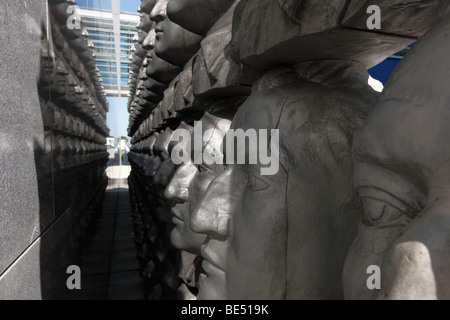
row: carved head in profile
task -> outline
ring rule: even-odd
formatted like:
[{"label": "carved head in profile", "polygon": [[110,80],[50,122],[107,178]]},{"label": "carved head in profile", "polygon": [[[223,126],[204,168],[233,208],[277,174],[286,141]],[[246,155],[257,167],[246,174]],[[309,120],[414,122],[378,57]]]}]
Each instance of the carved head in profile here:
[{"label": "carved head in profile", "polygon": [[[182,142],[177,145],[175,151],[191,152],[191,159],[186,163],[181,164],[177,170],[165,192],[165,197],[172,200],[177,203],[172,211],[174,217],[173,220],[176,226],[171,235],[171,241],[176,248],[201,256],[201,247],[207,237],[203,234],[199,234],[194,232],[191,227],[191,217],[193,211],[204,195],[211,181],[224,170],[223,165],[211,164],[206,160],[219,153],[223,139],[232,122],[227,119],[215,116],[209,113],[205,113],[198,123],[201,123],[201,128],[194,136],[194,129],[191,130],[191,136],[187,144]],[[200,134],[202,140],[201,149],[196,150],[194,144],[194,138],[198,139]],[[197,153],[201,153],[203,162],[198,164],[195,160],[200,159]]]},{"label": "carved head in profile", "polygon": [[56,65],[55,82],[54,80],[51,87],[52,95],[56,98],[57,98],[65,95],[67,91],[72,89],[68,87],[72,84],[68,82],[72,80],[72,78],[69,78],[69,71],[65,64],[62,60],[58,59],[57,58],[55,67]]},{"label": "carved head in profile", "polygon": [[191,32],[201,35],[206,35],[207,33],[214,24],[231,6],[237,0],[169,0],[167,11],[169,18],[174,22]]},{"label": "carved head in profile", "polygon": [[[244,163],[228,162],[226,170],[211,182],[204,197],[192,215],[191,226],[194,231],[209,236],[202,248],[203,266],[206,276],[200,283],[199,299],[343,299],[343,293],[341,276],[345,257],[356,233],[358,215],[356,198],[352,190],[352,169],[351,150],[352,132],[360,126],[376,97],[367,85],[367,76],[364,66],[357,63],[324,61],[297,66],[295,73],[288,69],[274,70],[255,84],[252,94],[240,108],[232,122],[231,129],[247,131],[255,140],[231,147],[228,140],[224,139],[227,162],[230,151],[235,152],[233,159],[244,151]],[[273,165],[279,169],[265,175],[263,170]],[[257,153],[252,153],[249,145],[258,145]]]},{"label": "carved head in profile", "polygon": [[171,212],[171,202],[164,197],[164,191],[172,178],[175,168],[170,156],[171,144],[172,144],[171,139],[173,132],[170,128],[168,128],[159,135],[155,142],[154,149],[155,154],[159,159],[160,164],[152,180],[152,184],[158,197],[159,206],[157,209],[157,215],[159,220],[166,223],[171,223],[172,219]]},{"label": "carved head in profile", "polygon": [[157,0],[154,7],[150,14],[150,19],[156,22],[155,30],[156,34],[156,40],[155,51],[158,56],[172,64],[179,66],[184,66],[194,55],[200,48],[200,43],[203,37],[188,31],[170,20],[167,16],[167,5],[169,0]]},{"label": "carved head in profile", "polygon": [[52,84],[54,80],[54,74],[55,64],[54,60],[55,58],[53,52],[50,51],[48,42],[45,38],[41,38],[41,54],[40,71],[40,75],[39,82],[41,86],[48,86]]}]

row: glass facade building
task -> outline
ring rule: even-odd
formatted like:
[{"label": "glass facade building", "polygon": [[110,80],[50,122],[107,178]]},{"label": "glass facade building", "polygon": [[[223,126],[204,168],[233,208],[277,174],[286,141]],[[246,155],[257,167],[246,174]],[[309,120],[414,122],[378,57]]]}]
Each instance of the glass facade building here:
[{"label": "glass facade building", "polygon": [[[111,11],[94,9],[82,7],[81,1],[77,3],[80,7],[80,15],[85,26],[95,47],[97,65],[100,71],[107,96],[118,96],[118,67],[116,61],[116,54],[114,38],[113,21],[113,15]],[[129,58],[131,54],[131,49],[134,43],[133,39],[137,32],[136,26],[140,19],[138,14],[125,13],[121,13],[120,18],[120,54],[120,73],[121,95],[125,97],[128,92],[128,84],[130,65]]]},{"label": "glass facade building", "polygon": [[128,120],[129,116],[127,108],[128,81],[129,77],[131,49],[134,43],[133,39],[137,32],[136,26],[140,20],[140,15],[136,12],[141,2],[140,0],[124,0],[120,1],[120,78],[121,87],[120,94],[121,98],[119,98],[118,75],[118,69],[114,35],[114,25],[111,0],[77,0],[76,5],[80,7],[80,15],[89,33],[91,39],[95,47],[97,65],[101,75],[110,106],[107,116],[107,122],[111,135],[117,139],[122,136],[127,136]]}]

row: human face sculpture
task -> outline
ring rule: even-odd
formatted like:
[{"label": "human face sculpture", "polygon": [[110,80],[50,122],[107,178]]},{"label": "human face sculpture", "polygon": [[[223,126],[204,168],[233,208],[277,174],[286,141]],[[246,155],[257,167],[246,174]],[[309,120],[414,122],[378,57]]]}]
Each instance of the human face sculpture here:
[{"label": "human face sculpture", "polygon": [[159,220],[165,223],[171,223],[172,219],[170,209],[173,203],[164,197],[164,191],[172,177],[175,171],[175,167],[170,157],[169,148],[173,131],[167,128],[163,133],[160,134],[155,143],[154,149],[156,150],[156,155],[160,160],[160,165],[155,174],[152,180],[152,185],[155,189],[158,199],[159,206],[157,209],[157,215]]},{"label": "human face sculpture", "polygon": [[83,92],[81,87],[77,85],[77,83],[76,79],[72,74],[68,74],[66,77],[67,82],[66,89],[66,93],[65,98],[69,103],[73,103],[77,102],[81,103],[81,96]]},{"label": "human face sculpture", "polygon": [[55,65],[54,62],[54,58],[50,53],[48,45],[48,41],[44,38],[42,38],[41,41],[41,55],[40,76],[39,81],[41,85],[46,87],[52,84],[54,80],[54,69]]},{"label": "human face sculpture", "polygon": [[[391,77],[374,112],[370,116],[366,124],[355,136],[354,145],[355,161],[354,184],[363,206],[358,236],[351,248],[346,261],[344,272],[345,295],[347,299],[370,299],[409,300],[450,299],[450,279],[448,271],[450,264],[450,220],[448,214],[450,210],[450,169],[449,126],[450,122],[449,63],[450,46],[446,38],[450,30],[450,11],[447,4],[447,13],[415,46]],[[367,283],[371,274],[367,271],[372,265],[380,268],[381,289],[369,290]]]},{"label": "human face sculpture", "polygon": [[152,29],[153,21],[151,21],[149,15],[145,13],[143,13],[142,15],[141,13],[140,21],[137,26],[137,29],[140,29],[146,32],[147,33]]},{"label": "human face sculpture", "polygon": [[206,35],[209,30],[214,24],[231,6],[237,0],[169,0],[167,7],[167,14],[171,21],[194,33],[201,35]]},{"label": "human face sculpture", "polygon": [[156,0],[156,3],[150,15],[150,19],[156,22],[155,30],[156,32],[156,40],[155,51],[158,56],[172,64],[179,66],[184,66],[197,52],[200,48],[200,44],[202,37],[196,34],[190,32],[169,20],[166,12],[168,0]]},{"label": "human face sculpture", "polygon": [[[229,164],[227,169],[210,184],[204,198],[194,211],[191,224],[194,231],[209,236],[202,248],[203,268],[207,276],[200,284],[199,299],[343,299],[341,278],[344,259],[356,233],[357,222],[356,199],[352,194],[351,135],[346,135],[362,123],[361,115],[367,112],[375,99],[365,81],[354,83],[353,78],[356,74],[366,74],[364,66],[331,61],[308,64],[293,72],[270,72],[255,85],[252,94],[240,108],[233,121],[231,129],[255,130],[259,145],[263,136],[260,130],[279,130],[279,144],[266,139],[267,145],[260,145],[257,153],[279,150],[279,170],[270,175],[261,175],[261,169],[266,167],[259,156],[256,162],[250,162],[249,147],[234,152],[244,152],[246,164]],[[335,79],[339,76],[342,84],[318,84],[325,79]],[[306,74],[310,77],[308,81],[296,74]]]},{"label": "human face sculpture", "polygon": [[[173,222],[176,226],[171,234],[171,240],[173,245],[179,249],[201,256],[201,247],[206,239],[206,235],[193,232],[191,225],[191,217],[192,213],[199,202],[204,195],[211,181],[220,173],[224,170],[223,165],[210,165],[205,162],[195,165],[193,164],[194,157],[191,162],[181,165],[176,172],[165,192],[165,197],[176,202],[176,205],[172,208]],[[221,147],[223,137],[231,125],[231,121],[207,113],[201,118],[203,139],[202,148],[203,159],[219,152]],[[193,146],[194,136],[192,130],[191,141],[191,149]],[[195,157],[194,153],[190,154]]]},{"label": "human face sculpture", "polygon": [[61,60],[57,59],[56,62],[56,81],[54,81],[51,87],[52,96],[56,98],[63,96],[66,94],[66,87],[70,86],[67,84],[69,72],[65,65]]}]

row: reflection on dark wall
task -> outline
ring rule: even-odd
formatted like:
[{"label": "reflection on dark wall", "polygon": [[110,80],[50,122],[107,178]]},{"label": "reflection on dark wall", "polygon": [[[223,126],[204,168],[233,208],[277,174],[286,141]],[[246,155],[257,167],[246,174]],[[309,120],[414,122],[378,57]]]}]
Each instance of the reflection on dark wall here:
[{"label": "reflection on dark wall", "polygon": [[66,23],[70,16],[67,9],[70,3],[64,1],[50,1],[48,16],[51,25],[43,29],[41,40],[41,71],[38,83],[45,137],[43,149],[36,153],[36,161],[38,165],[39,196],[41,205],[41,222],[45,229],[41,241],[40,259],[42,299],[62,299],[75,298],[79,293],[68,289],[65,282],[69,276],[66,272],[68,265],[81,265],[80,258],[95,214],[101,211],[102,200],[107,182],[105,171],[108,158],[105,145],[109,131],[106,124],[106,114],[108,106],[96,66],[94,49],[83,26],[72,29],[68,28]]},{"label": "reflection on dark wall", "polygon": [[107,181],[105,170],[108,157],[105,145],[109,130],[106,124],[108,105],[96,65],[94,49],[84,28],[68,28],[67,22],[71,14],[68,8],[74,1],[48,0],[48,11],[45,1],[18,1],[1,3],[0,13],[2,46],[0,50],[2,66],[1,89],[1,131],[2,137],[0,157],[2,172],[0,199],[0,299],[66,299],[81,298],[80,293],[67,288],[67,267],[71,265],[81,265],[80,257],[83,252],[88,236],[92,234],[94,217],[100,212]]}]

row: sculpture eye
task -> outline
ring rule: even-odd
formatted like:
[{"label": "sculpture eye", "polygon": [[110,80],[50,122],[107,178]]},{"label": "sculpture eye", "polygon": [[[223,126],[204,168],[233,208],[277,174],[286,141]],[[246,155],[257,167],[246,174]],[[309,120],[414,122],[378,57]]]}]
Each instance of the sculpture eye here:
[{"label": "sculpture eye", "polygon": [[358,193],[363,205],[364,214],[362,221],[365,225],[375,227],[389,227],[405,225],[407,224],[416,216],[417,212],[409,206],[403,201],[388,193],[379,189],[369,188],[359,188]]},{"label": "sculpture eye", "polygon": [[269,189],[269,184],[268,184],[262,180],[252,175],[249,175],[249,183],[248,183],[250,190],[255,191],[262,191],[267,189],[268,187]]},{"label": "sculpture eye", "polygon": [[399,209],[387,203],[377,199],[369,198],[362,198],[363,206],[364,210],[364,214],[362,222],[368,226],[381,227],[387,227],[392,226],[401,225],[406,215]]},{"label": "sculpture eye", "polygon": [[208,168],[202,165],[199,165],[198,167],[198,171],[200,174],[203,173],[208,173],[212,171]]}]

